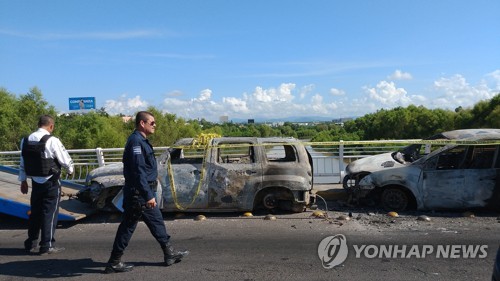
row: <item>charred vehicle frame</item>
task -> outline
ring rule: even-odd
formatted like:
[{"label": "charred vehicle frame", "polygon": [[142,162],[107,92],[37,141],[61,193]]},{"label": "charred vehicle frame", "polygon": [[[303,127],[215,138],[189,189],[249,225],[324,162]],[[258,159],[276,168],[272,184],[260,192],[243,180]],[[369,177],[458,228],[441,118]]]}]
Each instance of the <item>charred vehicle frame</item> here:
[{"label": "charred vehicle frame", "polygon": [[[249,211],[261,208],[270,210],[277,209],[300,212],[315,202],[313,191],[313,171],[311,155],[297,139],[289,138],[222,137],[211,139],[206,145],[202,145],[192,138],[180,139],[157,159],[159,180],[157,191],[157,199],[163,211],[208,212],[233,211]],[[79,192],[78,197],[81,201],[90,203],[99,209],[121,208],[121,190],[124,183],[122,162],[101,167],[91,171],[87,177],[85,189]]]}]

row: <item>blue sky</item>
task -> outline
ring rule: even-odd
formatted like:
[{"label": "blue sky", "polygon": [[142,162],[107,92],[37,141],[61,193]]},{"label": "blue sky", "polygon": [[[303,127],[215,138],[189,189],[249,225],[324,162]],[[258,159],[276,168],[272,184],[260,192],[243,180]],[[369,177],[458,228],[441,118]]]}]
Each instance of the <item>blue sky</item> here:
[{"label": "blue sky", "polygon": [[149,106],[190,119],[203,118],[216,122],[223,114],[231,118],[281,118],[299,116],[318,116],[335,118],[359,116],[379,110],[414,104],[432,108],[454,109],[459,106],[469,107],[481,100],[489,99],[500,92],[500,0],[422,0],[418,1],[400,0],[348,0],[274,1],[270,0],[232,1],[228,0],[96,1],[54,1],[0,0],[0,86],[17,95],[27,93],[34,85],[41,90],[46,100],[60,112],[69,112],[68,99],[72,97],[95,97],[97,108],[105,107],[110,114],[132,114]]}]

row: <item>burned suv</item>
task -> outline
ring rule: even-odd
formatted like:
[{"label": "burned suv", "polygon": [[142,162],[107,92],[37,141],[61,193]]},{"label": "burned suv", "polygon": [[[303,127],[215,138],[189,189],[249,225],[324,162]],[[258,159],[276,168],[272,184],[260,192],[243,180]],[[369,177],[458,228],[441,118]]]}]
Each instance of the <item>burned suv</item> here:
[{"label": "burned suv", "polygon": [[[192,138],[181,139],[158,158],[158,176],[157,201],[163,211],[209,212],[226,211],[250,211],[257,208],[289,210],[295,212],[301,212],[315,200],[312,193],[313,183],[313,174],[312,159],[309,153],[297,139],[288,138],[220,137],[212,139],[205,145]],[[89,173],[86,182],[87,188],[81,191],[77,197],[100,208],[105,208],[111,205],[118,209],[121,209],[124,180],[122,163],[116,163],[95,169]]]}]

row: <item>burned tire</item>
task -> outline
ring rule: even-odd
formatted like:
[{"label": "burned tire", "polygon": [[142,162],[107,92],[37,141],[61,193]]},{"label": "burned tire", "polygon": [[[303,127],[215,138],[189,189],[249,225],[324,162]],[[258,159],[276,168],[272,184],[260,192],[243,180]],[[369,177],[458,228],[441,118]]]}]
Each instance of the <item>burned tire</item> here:
[{"label": "burned tire", "polygon": [[257,195],[254,202],[254,209],[258,208],[273,212],[278,209],[282,211],[289,211],[297,213],[303,212],[307,206],[302,202],[300,203],[295,201],[293,194],[289,189],[281,187],[273,187],[260,191]]},{"label": "burned tire", "polygon": [[381,203],[384,209],[388,211],[402,211],[407,209],[410,204],[410,195],[406,191],[401,188],[393,187],[388,188],[384,189],[381,195]]},{"label": "burned tire", "polygon": [[274,193],[275,192],[270,192],[266,194],[265,194],[262,200],[262,206],[266,209],[270,210],[275,209],[278,205],[278,199]]}]

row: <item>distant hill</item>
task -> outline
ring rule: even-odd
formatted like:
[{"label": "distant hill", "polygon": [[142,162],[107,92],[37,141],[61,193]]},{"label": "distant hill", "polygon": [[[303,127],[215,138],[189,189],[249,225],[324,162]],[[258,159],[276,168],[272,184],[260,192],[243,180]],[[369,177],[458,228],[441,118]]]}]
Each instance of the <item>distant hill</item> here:
[{"label": "distant hill", "polygon": [[[256,124],[257,123],[265,123],[286,122],[298,123],[311,122],[330,122],[339,120],[340,118],[325,117],[319,116],[296,116],[298,117],[276,118],[257,118],[259,117],[253,118]],[[248,119],[235,118],[230,120],[231,122],[236,123],[247,123]],[[344,118],[341,119],[345,120],[351,120],[355,118],[356,117],[348,117]]]}]

